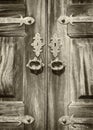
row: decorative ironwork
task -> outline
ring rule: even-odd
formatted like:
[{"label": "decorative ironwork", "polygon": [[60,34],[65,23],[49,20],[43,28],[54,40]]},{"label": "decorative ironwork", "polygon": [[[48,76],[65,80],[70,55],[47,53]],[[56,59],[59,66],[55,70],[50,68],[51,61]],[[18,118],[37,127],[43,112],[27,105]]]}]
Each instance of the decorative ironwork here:
[{"label": "decorative ironwork", "polygon": [[91,116],[90,118],[86,117],[87,118],[83,117],[85,118],[81,117],[83,118],[74,117],[74,115],[70,116],[72,117],[67,116],[63,116],[59,119],[59,123],[63,125],[64,126],[68,126],[68,125],[72,127],[73,128],[77,128],[81,126],[81,125],[86,128],[89,128],[90,125],[93,125],[93,119]]},{"label": "decorative ironwork", "polygon": [[27,65],[26,65],[30,70],[32,73],[37,74],[38,74],[38,73],[43,71],[44,63],[43,64],[41,58],[39,61],[36,56],[35,58],[34,56],[34,59],[30,60],[29,61]]},{"label": "decorative ironwork", "polygon": [[49,63],[49,67],[53,70],[51,71],[56,74],[60,74],[65,70],[65,66],[66,66],[64,62],[63,62],[57,58],[53,60],[52,60],[50,64]]},{"label": "decorative ironwork", "polygon": [[58,19],[58,21],[62,24],[69,24],[69,22],[72,26],[74,23],[85,23],[90,22],[88,23],[93,23],[93,17],[89,16],[78,16],[72,17],[72,15],[70,16],[60,16]]},{"label": "decorative ironwork", "polygon": [[59,39],[56,33],[55,33],[51,39],[50,42],[49,46],[51,50],[51,52],[53,55],[55,59],[51,61],[51,64],[50,62],[49,66],[54,74],[56,74],[60,75],[65,69],[65,65],[60,59],[59,61],[58,54],[59,54],[61,49],[62,43],[60,37]]},{"label": "decorative ironwork", "polygon": [[62,45],[61,40],[62,39],[58,38],[57,34],[54,34],[52,38],[51,39],[49,46],[51,48],[51,52],[55,58],[56,56],[57,58],[59,51],[60,53],[60,49]]},{"label": "decorative ironwork", "polygon": [[24,19],[21,15],[20,18],[6,17],[0,17],[0,23],[6,24],[7,23],[12,24],[16,23],[14,24],[21,24],[18,26],[22,26],[23,24],[30,25],[34,23],[35,22],[34,18],[30,17],[24,17]]},{"label": "decorative ironwork", "polygon": [[42,72],[43,70],[44,64],[41,59],[38,59],[38,56],[39,58],[41,51],[42,53],[42,47],[46,44],[43,43],[43,39],[41,38],[39,33],[36,33],[34,39],[33,37],[34,40],[32,44],[31,42],[31,46],[34,48],[33,52],[34,52],[36,56],[31,60],[29,60],[28,64],[26,66],[30,69],[31,73],[33,73],[37,75],[38,74]]},{"label": "decorative ironwork", "polygon": [[35,42],[31,43],[31,47],[32,45],[34,49],[33,51],[34,51],[36,56],[39,57],[40,53],[42,52],[42,48],[45,44],[42,42],[42,38],[41,38],[39,33],[35,34],[35,37],[33,39],[35,40],[33,41]]},{"label": "decorative ironwork", "polygon": [[28,115],[24,115],[26,116],[0,116],[0,122],[3,123],[18,123],[18,126],[22,124],[31,124],[34,120],[34,118]]}]

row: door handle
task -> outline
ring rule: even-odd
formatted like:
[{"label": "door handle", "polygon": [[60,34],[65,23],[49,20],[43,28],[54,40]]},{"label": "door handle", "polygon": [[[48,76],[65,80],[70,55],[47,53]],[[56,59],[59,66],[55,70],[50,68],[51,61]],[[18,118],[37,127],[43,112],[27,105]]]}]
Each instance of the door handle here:
[{"label": "door handle", "polygon": [[34,50],[32,51],[35,53],[35,57],[34,58],[29,60],[26,66],[27,67],[29,68],[31,73],[38,75],[39,74],[43,71],[44,65],[44,64],[41,59],[39,59],[40,54],[42,51],[42,49],[45,44],[44,45],[43,40],[38,32],[37,34],[36,32],[34,39],[33,37],[34,40],[32,44],[31,42],[31,46],[32,46]]},{"label": "door handle", "polygon": [[24,19],[21,15],[20,18],[6,17],[0,17],[0,23],[7,24],[7,23],[12,24],[19,24],[19,26],[22,26],[24,24],[29,25],[33,24],[35,20],[33,19],[35,18],[29,17],[24,17]]},{"label": "door handle", "polygon": [[22,124],[30,124],[34,122],[34,118],[33,117],[29,115],[24,115],[26,116],[0,116],[0,123],[18,123],[17,126],[21,125]]},{"label": "door handle", "polygon": [[29,68],[32,73],[37,74],[38,74],[38,73],[43,71],[44,64],[41,59],[40,60],[36,58],[38,57],[33,57],[35,58],[31,60],[30,59],[26,66],[27,67]]},{"label": "door handle", "polygon": [[53,73],[55,74],[59,74],[58,75],[62,73],[64,71],[65,67],[65,65],[63,61],[61,61],[58,57],[59,52],[60,54],[61,47],[62,45],[61,40],[62,39],[58,38],[57,34],[54,34],[50,41],[49,48],[50,46],[51,52],[53,55],[54,58],[56,58],[49,63],[49,67],[51,68]]},{"label": "door handle", "polygon": [[78,16],[72,17],[72,15],[68,16],[60,16],[58,19],[58,21],[62,24],[69,24],[69,23],[73,25],[73,23],[83,23],[84,22],[85,23],[89,22],[93,23],[93,17],[89,16]]},{"label": "door handle", "polygon": [[49,63],[49,67],[53,70],[52,71],[57,74],[64,70],[66,65],[64,65],[66,64],[57,58],[54,60],[52,60],[50,64]]},{"label": "door handle", "polygon": [[58,121],[60,121],[58,122],[64,126],[71,126],[72,128],[76,128],[79,126],[77,125],[83,126],[87,128],[91,125],[93,125],[93,117],[89,118],[88,117],[86,118],[85,118],[81,117],[83,118],[74,117],[74,115],[70,116],[72,117],[67,116],[63,116],[60,118],[59,119]]}]

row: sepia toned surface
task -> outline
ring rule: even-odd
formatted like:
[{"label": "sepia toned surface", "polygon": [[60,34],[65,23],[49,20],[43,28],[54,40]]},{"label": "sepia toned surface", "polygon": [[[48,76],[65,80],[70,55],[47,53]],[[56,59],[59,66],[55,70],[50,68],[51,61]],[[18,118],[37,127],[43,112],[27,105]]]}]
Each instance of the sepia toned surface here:
[{"label": "sepia toned surface", "polygon": [[[19,24],[0,24],[0,115],[3,119],[0,118],[4,123],[0,122],[0,130],[70,130],[74,129],[83,130],[92,130],[93,128],[93,89],[93,38],[93,23],[88,21],[82,23],[78,21],[71,26],[71,23],[67,24],[61,24],[65,21],[59,22],[58,20],[60,16],[68,16],[72,15],[74,17],[90,16],[91,18],[93,15],[93,0],[29,0],[0,0],[0,17],[9,17],[20,18],[21,14],[24,17],[32,17],[35,21],[32,25],[27,25],[19,26]],[[33,118],[34,122],[30,124],[23,124],[19,126],[17,125],[17,121],[13,122],[5,122],[3,117],[8,116],[16,117],[25,117],[27,114]],[[44,64],[42,72],[32,73],[30,67],[27,67],[28,62],[33,60],[35,56],[37,60],[33,66],[38,68],[38,61],[42,61]],[[57,63],[52,66],[59,69],[55,72],[49,65],[55,62],[55,58]],[[64,71],[60,72],[60,67],[59,60],[65,67]],[[72,122],[67,125],[65,118],[66,117]],[[53,48],[52,48],[53,56],[51,50],[48,46],[53,43]],[[60,39],[61,46],[58,46],[58,39]],[[39,34],[39,37],[35,38],[35,34]],[[62,122],[59,121],[63,118]],[[29,118],[27,122],[30,122]],[[42,43],[39,47],[37,46]],[[53,52],[54,48],[55,52]],[[31,66],[31,64],[28,65]]]}]

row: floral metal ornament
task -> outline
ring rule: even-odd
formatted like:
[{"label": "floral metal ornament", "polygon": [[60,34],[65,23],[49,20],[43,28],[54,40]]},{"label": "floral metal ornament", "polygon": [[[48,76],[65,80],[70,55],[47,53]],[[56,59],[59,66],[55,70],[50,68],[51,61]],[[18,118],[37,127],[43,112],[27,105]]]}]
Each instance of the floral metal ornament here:
[{"label": "floral metal ornament", "polygon": [[37,74],[43,71],[44,64],[41,59],[39,59],[41,60],[37,59],[37,57],[34,57],[34,59],[30,60],[29,61],[27,65],[26,65],[30,70],[32,73]]},{"label": "floral metal ornament", "polygon": [[39,57],[40,53],[42,52],[42,48],[45,44],[43,42],[42,38],[41,38],[39,33],[36,33],[34,39],[33,37],[34,41],[35,42],[31,43],[31,47],[32,45],[34,49],[33,51],[34,51],[36,56]]},{"label": "floral metal ornament", "polygon": [[26,66],[30,69],[31,73],[33,73],[37,75],[41,73],[43,71],[44,65],[44,64],[41,59],[37,58],[39,57],[41,52],[42,52],[42,48],[45,44],[44,45],[43,40],[38,32],[37,34],[36,32],[34,39],[33,37],[34,40],[32,44],[31,42],[31,46],[34,48],[33,52],[35,53],[35,57],[34,58],[29,60],[27,65]]},{"label": "floral metal ornament", "polygon": [[49,48],[50,46],[51,52],[53,55],[55,59],[50,62],[49,66],[54,74],[58,74],[59,75],[64,72],[65,68],[65,65],[63,61],[59,60],[58,56],[58,52],[59,54],[61,49],[62,43],[60,38],[58,38],[57,34],[54,34],[50,41]]},{"label": "floral metal ornament", "polygon": [[56,56],[57,58],[59,51],[60,53],[60,49],[62,45],[61,39],[59,38],[58,38],[57,34],[54,34],[50,41],[49,47],[51,48],[51,52],[55,58]]}]

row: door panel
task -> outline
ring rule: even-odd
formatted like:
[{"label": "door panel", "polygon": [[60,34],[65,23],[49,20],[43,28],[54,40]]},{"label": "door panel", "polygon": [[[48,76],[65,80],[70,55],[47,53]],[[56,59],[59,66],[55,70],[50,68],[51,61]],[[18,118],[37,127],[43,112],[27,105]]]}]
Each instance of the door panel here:
[{"label": "door panel", "polygon": [[[25,39],[25,47],[24,64],[24,77],[23,79],[25,95],[24,96],[25,107],[25,111],[34,117],[35,121],[33,125],[27,126],[25,126],[25,129],[28,130],[42,130],[46,129],[46,125],[47,105],[47,62],[46,64],[47,60],[46,56],[47,50],[47,44],[46,46],[47,38],[47,10],[46,12],[47,5],[46,0],[38,0],[40,1],[34,0],[28,0],[26,1],[27,9],[27,16],[33,16],[35,20],[35,22],[32,26],[28,27],[26,25],[26,31],[27,35]],[[45,66],[44,67],[42,72],[37,74],[32,73],[29,68],[26,67],[29,61],[30,60],[34,59],[35,56],[36,58],[36,53],[32,50],[36,49],[32,47],[31,44],[34,43],[34,38],[37,33],[41,36],[39,38],[40,41],[36,40],[39,42],[43,42],[45,45],[41,48],[42,52],[38,58],[39,61],[41,59]]]},{"label": "door panel", "polygon": [[92,43],[93,43],[92,39],[86,38],[88,39],[77,39],[73,40],[72,47],[72,65],[71,65],[72,67],[71,71],[72,75],[72,82],[71,82],[72,84],[71,85],[75,94],[75,98],[74,96],[75,99],[82,98],[92,98],[93,96],[92,78],[92,54],[93,54],[92,52],[93,48],[92,50],[93,46]]},{"label": "door panel", "polygon": [[66,31],[65,35],[68,35],[69,39],[69,43],[68,41],[69,47],[69,64],[68,64],[70,68],[69,69],[69,86],[68,90],[69,90],[67,98],[69,98],[69,102],[67,106],[68,110],[66,111],[69,112],[64,114],[59,120],[59,121],[64,127],[66,129],[73,130],[71,129],[85,130],[87,129],[92,130],[93,128],[93,116],[92,112],[93,108],[93,98],[92,71],[92,51],[93,46],[92,24],[93,22],[89,21],[81,22],[79,20],[75,21],[74,22],[75,18],[83,18],[87,17],[87,19],[91,16],[93,15],[92,6],[92,5],[88,4],[93,2],[91,1],[73,1],[67,2],[66,15],[65,19],[66,18],[68,18],[70,21],[70,15],[72,15],[72,21],[71,21],[67,24],[62,21],[60,21],[64,23],[60,26],[63,28],[63,31],[66,27]]},{"label": "door panel", "polygon": [[[14,4],[12,0],[7,1],[3,1],[1,0],[0,3],[0,27],[0,129],[3,130],[24,130],[24,124],[31,124],[30,121],[33,120],[32,123],[34,120],[31,116],[27,116],[25,112],[25,106],[23,102],[24,93],[23,78],[23,68],[24,62],[23,64],[24,48],[24,36],[26,35],[25,30],[25,25],[21,26],[19,26],[20,22],[20,18],[22,21],[22,15],[24,18],[25,14],[25,5],[23,5],[23,1],[15,1]],[[14,21],[14,23],[9,20],[9,18],[13,20],[14,19],[19,21],[16,24]],[[5,19],[9,22],[6,22],[4,19]],[[3,19],[4,20],[4,21],[2,24]]]},{"label": "door panel", "polygon": [[15,4],[24,3],[24,0],[0,0],[0,4],[12,4],[10,3]]},{"label": "door panel", "polygon": [[[54,44],[58,44],[57,40],[61,41],[62,46],[60,47],[59,52],[57,56],[57,57],[59,60],[60,61],[66,65],[65,69],[62,72],[62,74],[60,70],[58,73],[57,73],[53,71],[51,67],[48,68],[48,128],[46,129],[51,130],[63,130],[64,128],[58,123],[58,119],[59,119],[61,115],[65,115],[67,112],[67,105],[69,101],[69,97],[67,100],[68,90],[68,72],[69,50],[69,46],[68,42],[69,40],[67,36],[67,34],[65,34],[67,28],[63,28],[63,26],[57,21],[60,15],[61,14],[65,14],[66,1],[58,0],[50,0],[52,1],[48,1],[48,45],[50,45],[51,42],[52,43],[52,45],[54,40]],[[48,52],[48,64],[50,64],[52,62],[56,59],[51,52],[51,50],[49,46]],[[55,38],[55,33],[57,36],[57,38]],[[56,50],[55,48],[54,53]]]},{"label": "door panel", "polygon": [[71,0],[72,3],[82,3],[80,4],[85,3],[93,3],[93,1],[91,0]]},{"label": "door panel", "polygon": [[23,85],[22,81],[23,77],[23,70],[22,72],[23,68],[23,45],[24,43],[23,38],[19,37],[20,38],[10,37],[1,37],[0,40],[1,45],[0,46],[1,53],[0,54],[1,58],[0,69],[0,97],[5,97],[5,98],[13,96],[11,97],[13,97],[17,100],[22,100]]},{"label": "door panel", "polygon": [[[20,18],[22,15],[24,18],[25,14],[25,8],[24,4],[16,4],[16,5],[12,3],[10,4],[0,4],[0,17],[10,17],[14,18],[12,17],[16,18]],[[25,26],[20,26],[17,24],[13,24],[5,23],[7,24],[0,23],[0,36],[10,36],[8,37],[13,36],[25,36],[26,35],[25,32]]]},{"label": "door panel", "polygon": [[[92,115],[93,105],[92,101],[93,99],[93,71],[92,67],[93,61],[92,59],[93,55],[93,21],[91,22],[87,21],[83,22],[78,21],[73,23],[73,19],[77,17],[86,17],[92,19],[93,9],[92,0],[54,0],[26,0],[25,2],[22,0],[7,0],[0,0],[0,18],[5,17],[20,18],[21,14],[23,17],[28,16],[34,18],[35,23],[31,25],[26,25],[19,26],[19,23],[10,23],[0,24],[0,117],[2,117],[0,125],[1,130],[68,130],[76,129],[81,130],[93,130],[93,113]],[[65,19],[60,21],[60,16],[66,16],[65,18],[71,18],[70,15],[72,15],[72,21],[66,24]],[[18,127],[18,121],[22,118],[22,124]],[[4,120],[7,116],[9,121],[11,117],[12,118],[10,122]],[[30,120],[24,116],[29,114]],[[42,66],[43,67],[38,72],[38,68]],[[23,123],[25,119],[28,123]],[[15,118],[18,119],[15,122]]]},{"label": "door panel", "polygon": [[[79,23],[77,20],[77,22],[72,24],[68,24],[68,36],[72,37],[70,38],[83,37],[93,37],[93,33],[92,30],[93,32],[92,26],[93,28],[93,23],[91,22],[87,22],[83,23],[85,22]],[[74,17],[78,17],[82,16],[83,17],[90,16],[90,18],[93,14],[93,5],[88,3],[89,4],[77,4],[73,5],[75,4],[69,5],[68,3],[67,12],[67,16],[71,16],[72,15]]]}]

